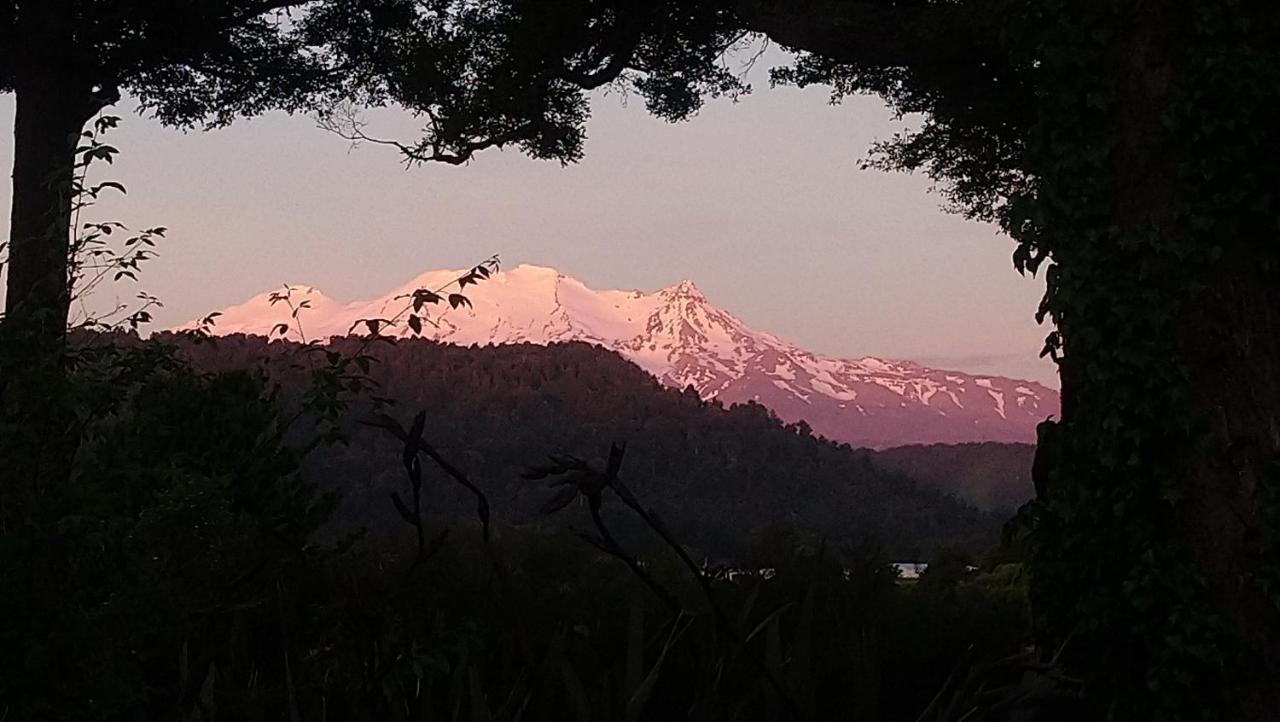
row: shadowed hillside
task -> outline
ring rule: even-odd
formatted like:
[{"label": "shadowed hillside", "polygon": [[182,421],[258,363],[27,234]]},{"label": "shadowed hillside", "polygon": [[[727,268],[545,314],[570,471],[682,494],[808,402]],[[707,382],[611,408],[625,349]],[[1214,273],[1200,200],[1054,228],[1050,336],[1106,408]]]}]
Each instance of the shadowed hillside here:
[{"label": "shadowed hillside", "polygon": [[982,509],[1010,514],[1034,496],[1031,468],[1035,448],[1032,444],[985,443],[916,445],[892,448],[876,452],[873,457],[877,466],[904,474],[925,486],[952,494]]},{"label": "shadowed hillside", "polygon": [[[396,401],[391,415],[405,419],[426,410],[426,438],[469,474],[490,498],[497,522],[536,522],[549,493],[539,483],[521,480],[519,471],[553,453],[571,453],[587,458],[603,454],[614,440],[629,444],[623,474],[633,491],[673,526],[681,538],[712,559],[745,556],[753,536],[770,528],[790,527],[823,535],[833,542],[874,541],[895,557],[917,558],[945,545],[977,551],[994,542],[1002,518],[976,510],[940,492],[916,485],[900,472],[876,467],[869,452],[816,438],[805,424],[783,424],[761,405],[727,407],[661,386],[651,375],[613,353],[584,343],[460,347],[423,340],[403,340],[377,345],[371,375],[381,386],[378,393]],[[318,450],[309,461],[307,472],[344,492],[340,521],[369,527],[373,533],[399,525],[388,495],[405,483],[394,439],[352,423],[350,444]],[[196,367],[208,369],[264,364],[288,388],[299,389],[305,371],[292,344],[236,334],[186,349]],[[426,508],[439,515],[471,514],[475,501],[446,483],[428,484]],[[360,342],[350,339],[336,342],[335,351]]]}]

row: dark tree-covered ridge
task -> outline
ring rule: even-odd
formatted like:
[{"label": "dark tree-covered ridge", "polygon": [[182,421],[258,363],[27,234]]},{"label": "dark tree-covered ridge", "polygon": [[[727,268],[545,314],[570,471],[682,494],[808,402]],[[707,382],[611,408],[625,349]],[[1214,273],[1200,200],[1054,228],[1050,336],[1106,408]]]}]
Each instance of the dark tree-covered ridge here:
[{"label": "dark tree-covered ridge", "polygon": [[877,451],[873,457],[875,463],[884,468],[901,472],[922,484],[954,495],[981,508],[1011,514],[1034,497],[1031,469],[1035,450],[1033,445],[983,442],[979,443],[908,445]]},{"label": "dark tree-covered ridge", "polygon": [[[624,474],[629,487],[668,519],[682,538],[713,559],[744,561],[754,538],[771,529],[790,529],[828,539],[832,545],[874,543],[895,559],[930,558],[939,548],[955,548],[978,554],[994,547],[1004,515],[980,512],[940,491],[918,485],[909,476],[875,465],[872,453],[814,437],[803,424],[785,425],[760,405],[726,407],[660,385],[646,372],[612,352],[584,343],[458,347],[415,338],[377,346],[371,372],[380,394],[395,400],[395,412],[406,418],[420,410],[426,411],[425,437],[469,473],[488,496],[499,523],[543,523],[540,509],[550,494],[541,484],[520,479],[521,471],[555,453],[602,457],[615,440],[628,444]],[[372,428],[351,425],[351,443],[318,449],[308,461],[307,472],[344,496],[341,523],[367,526],[376,533],[401,530],[388,494],[401,486],[403,473],[394,440]],[[302,389],[306,373],[288,366],[297,360],[297,344],[235,334],[199,345],[185,345],[183,353],[199,369],[265,366],[288,389]],[[449,485],[437,485],[426,510],[444,517],[472,514],[474,500]],[[360,345],[358,339],[337,340],[330,348],[341,352]]]}]

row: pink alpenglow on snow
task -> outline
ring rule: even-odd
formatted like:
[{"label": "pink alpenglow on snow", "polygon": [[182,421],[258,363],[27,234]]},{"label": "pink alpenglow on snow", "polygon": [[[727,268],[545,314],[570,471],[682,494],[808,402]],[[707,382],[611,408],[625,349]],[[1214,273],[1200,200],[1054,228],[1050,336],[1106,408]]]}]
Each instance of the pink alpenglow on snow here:
[{"label": "pink alpenglow on snow", "polygon": [[[717,399],[726,405],[751,401],[764,405],[786,422],[805,421],[816,433],[836,441],[877,448],[916,443],[953,443],[979,441],[1035,442],[1035,425],[1059,411],[1059,392],[1034,382],[933,369],[911,362],[875,358],[841,359],[811,353],[747,326],[731,314],[711,304],[689,280],[655,292],[595,290],[551,268],[522,264],[466,291],[474,307],[443,311],[440,306],[429,306],[437,326],[423,325],[422,335],[442,342],[469,345],[581,341],[601,345],[636,363],[666,385],[680,389],[691,386],[705,399]],[[308,286],[294,286],[293,301],[310,300],[300,319],[309,339],[346,335],[359,319],[392,317],[407,301],[395,298],[419,288],[439,288],[462,273],[458,270],[429,271],[379,299],[343,304]],[[214,332],[268,335],[276,324],[289,321],[290,310],[284,303],[270,304],[268,292],[220,312]],[[411,330],[402,326],[385,332],[408,337]]]}]

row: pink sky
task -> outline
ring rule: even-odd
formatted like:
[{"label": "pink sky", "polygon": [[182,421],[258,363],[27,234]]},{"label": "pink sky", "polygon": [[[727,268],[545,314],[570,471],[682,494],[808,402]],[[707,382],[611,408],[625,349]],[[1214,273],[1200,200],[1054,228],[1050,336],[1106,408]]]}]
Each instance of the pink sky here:
[{"label": "pink sky", "polygon": [[[902,358],[946,368],[1027,378],[1058,386],[1052,364],[1036,357],[1046,330],[1032,318],[1043,284],[1015,273],[1010,260],[1013,243],[994,228],[945,214],[926,177],[858,170],[870,143],[902,127],[875,98],[859,98],[831,107],[823,90],[769,89],[761,68],[751,76],[757,90],[737,104],[714,101],[692,122],[672,126],[647,116],[640,102],[625,103],[617,95],[596,97],[584,162],[568,167],[528,159],[512,151],[488,151],[467,167],[404,167],[392,150],[370,146],[353,149],[304,118],[273,115],[239,123],[224,131],[183,135],[134,114],[127,102],[118,111],[126,120],[110,139],[123,153],[105,176],[128,185],[129,196],[94,209],[93,218],[173,229],[139,285],[111,289],[94,302],[104,306],[144,288],[165,300],[155,325],[171,326],[287,282],[313,284],[339,300],[374,297],[428,269],[465,266],[498,252],[505,262],[552,265],[596,288],[655,289],[691,277],[710,299],[756,327],[812,350],[833,355]],[[410,136],[413,120],[387,110],[372,116],[371,133]],[[0,95],[0,132],[11,139],[13,97]],[[0,165],[11,166],[10,141],[0,144]],[[0,206],[8,208],[9,187],[0,187]]]}]

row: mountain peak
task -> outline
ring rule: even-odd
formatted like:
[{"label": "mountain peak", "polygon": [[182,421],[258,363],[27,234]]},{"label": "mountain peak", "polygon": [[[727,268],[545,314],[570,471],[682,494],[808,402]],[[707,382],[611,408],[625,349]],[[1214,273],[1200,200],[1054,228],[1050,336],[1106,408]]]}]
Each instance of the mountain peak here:
[{"label": "mountain peak", "polygon": [[692,280],[684,279],[673,285],[659,291],[660,295],[668,297],[689,298],[699,300],[707,300],[697,287]]},{"label": "mountain peak", "polygon": [[[1058,410],[1058,392],[1033,382],[931,369],[908,361],[891,361],[870,357],[843,359],[814,354],[747,326],[728,312],[710,303],[690,279],[652,293],[595,290],[551,267],[525,264],[498,273],[489,281],[466,289],[471,305],[454,309],[430,307],[432,325],[422,327],[425,336],[448,344],[471,345],[581,341],[600,345],[635,363],[667,386],[682,389],[692,385],[701,397],[727,403],[759,402],[786,422],[804,420],[817,433],[834,440],[875,447],[920,443],[984,441],[1035,441],[1035,425]],[[441,270],[424,273],[408,285],[377,299],[341,304],[316,293],[301,320],[311,340],[343,335],[362,318],[392,318],[403,306],[406,289],[445,286],[462,272]],[[276,324],[289,322],[290,308],[269,304],[266,293],[223,311],[214,332],[268,335]],[[397,324],[388,333],[409,336],[408,328]]]},{"label": "mountain peak", "polygon": [[511,275],[521,275],[533,277],[548,277],[555,278],[564,276],[561,272],[552,267],[533,264],[520,264],[505,272]]}]

